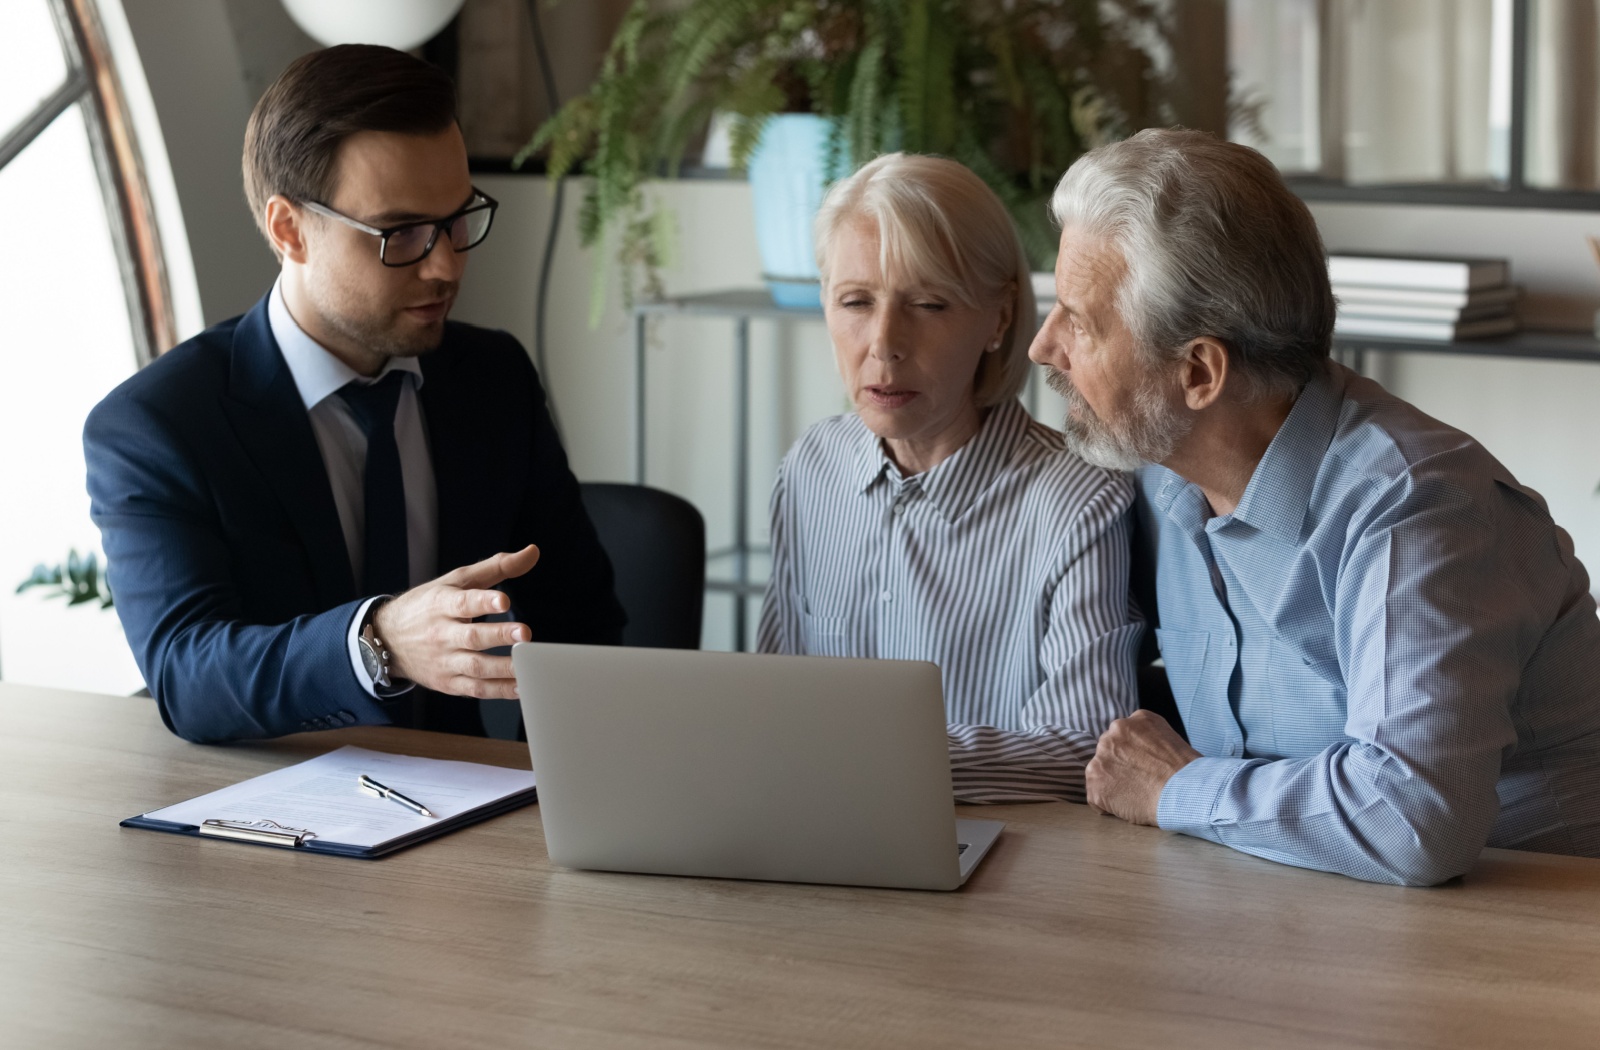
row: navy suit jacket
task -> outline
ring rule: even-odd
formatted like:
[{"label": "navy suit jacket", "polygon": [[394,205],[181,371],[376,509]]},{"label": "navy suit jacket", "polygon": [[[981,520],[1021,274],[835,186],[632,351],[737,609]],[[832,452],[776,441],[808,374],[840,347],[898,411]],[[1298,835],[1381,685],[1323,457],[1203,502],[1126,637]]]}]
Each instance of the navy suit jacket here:
[{"label": "navy suit jacket", "polygon": [[[367,694],[351,665],[346,636],[361,603],[329,482],[305,407],[269,327],[265,298],[246,314],[213,327],[169,351],[109,394],[89,415],[84,435],[92,518],[100,529],[117,610],[138,664],[169,729],[196,742],[265,737],[338,725],[399,723],[482,732],[475,701],[433,695],[382,704]],[[422,358],[421,394],[437,487],[439,572],[536,542],[542,554],[532,573],[501,585],[535,640],[604,644],[619,643],[624,616],[614,596],[611,566],[584,511],[534,368],[520,345],[507,333],[449,322],[440,347]]]}]

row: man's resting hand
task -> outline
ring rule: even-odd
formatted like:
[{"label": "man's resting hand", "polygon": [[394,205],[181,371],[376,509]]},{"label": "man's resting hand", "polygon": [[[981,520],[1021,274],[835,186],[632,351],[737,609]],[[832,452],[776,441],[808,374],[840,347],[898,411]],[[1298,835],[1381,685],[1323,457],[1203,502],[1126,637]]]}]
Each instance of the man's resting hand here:
[{"label": "man's resting hand", "polygon": [[1138,710],[1128,717],[1115,720],[1098,741],[1096,753],[1085,771],[1087,801],[1097,809],[1136,824],[1156,825],[1158,805],[1163,788],[1173,775],[1201,755],[1184,741],[1165,719],[1147,710]]}]

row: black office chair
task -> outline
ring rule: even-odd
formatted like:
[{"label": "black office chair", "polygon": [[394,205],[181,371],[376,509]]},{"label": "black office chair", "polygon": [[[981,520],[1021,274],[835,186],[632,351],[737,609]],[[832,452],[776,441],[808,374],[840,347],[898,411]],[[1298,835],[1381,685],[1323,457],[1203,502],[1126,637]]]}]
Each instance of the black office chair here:
[{"label": "black office chair", "polygon": [[704,595],[706,547],[704,519],[692,504],[676,495],[646,486],[608,483],[581,483],[581,498],[614,569],[616,594],[629,619],[623,634],[624,646],[695,649],[700,647]]}]

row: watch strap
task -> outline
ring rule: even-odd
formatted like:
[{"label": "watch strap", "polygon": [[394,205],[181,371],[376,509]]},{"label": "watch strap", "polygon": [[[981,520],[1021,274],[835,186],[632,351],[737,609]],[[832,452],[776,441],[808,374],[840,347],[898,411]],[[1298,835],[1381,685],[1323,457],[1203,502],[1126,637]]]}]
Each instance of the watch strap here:
[{"label": "watch strap", "polygon": [[410,688],[411,683],[398,680],[392,673],[392,653],[376,631],[375,619],[377,611],[392,598],[386,595],[373,601],[367,610],[358,633],[358,643],[366,654],[370,654],[378,666],[377,674],[373,674],[371,666],[366,667],[375,690],[393,692],[398,684],[402,690]]}]

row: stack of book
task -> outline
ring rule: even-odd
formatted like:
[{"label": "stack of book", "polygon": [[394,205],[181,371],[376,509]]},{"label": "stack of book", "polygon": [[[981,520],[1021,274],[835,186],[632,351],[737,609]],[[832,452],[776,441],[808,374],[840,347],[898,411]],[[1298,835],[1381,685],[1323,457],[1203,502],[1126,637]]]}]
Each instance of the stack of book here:
[{"label": "stack of book", "polygon": [[1509,283],[1509,263],[1502,259],[1455,259],[1344,254],[1329,256],[1329,274],[1339,305],[1334,333],[1341,335],[1447,341],[1505,335],[1517,329],[1513,308],[1518,290]]}]

